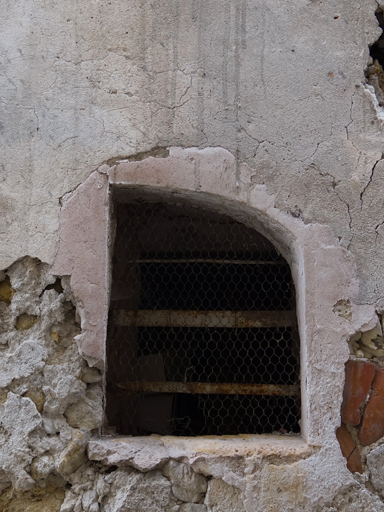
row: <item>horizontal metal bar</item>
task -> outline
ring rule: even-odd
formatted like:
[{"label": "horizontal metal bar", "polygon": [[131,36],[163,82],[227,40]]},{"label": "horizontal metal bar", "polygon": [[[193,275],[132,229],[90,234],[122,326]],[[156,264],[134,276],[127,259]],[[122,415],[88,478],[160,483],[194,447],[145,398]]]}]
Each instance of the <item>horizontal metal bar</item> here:
[{"label": "horizontal metal bar", "polygon": [[288,327],[296,325],[296,316],[294,311],[235,311],[184,311],[162,310],[139,310],[135,311],[125,310],[115,310],[113,318],[114,324],[119,326],[158,327],[201,327],[208,328],[213,327],[232,328],[267,327]]},{"label": "horizontal metal bar", "polygon": [[187,258],[182,259],[145,259],[125,260],[126,263],[153,263],[157,264],[164,263],[168,264],[171,263],[204,263],[219,264],[260,265],[279,265],[286,264],[286,262],[282,260],[276,260],[272,261],[264,260],[241,260],[221,259]]},{"label": "horizontal metal bar", "polygon": [[197,394],[219,394],[242,395],[257,395],[280,396],[299,396],[300,392],[299,386],[289,385],[253,384],[214,383],[188,382],[156,382],[139,381],[135,382],[117,383],[117,387],[130,394],[135,393],[174,393]]}]

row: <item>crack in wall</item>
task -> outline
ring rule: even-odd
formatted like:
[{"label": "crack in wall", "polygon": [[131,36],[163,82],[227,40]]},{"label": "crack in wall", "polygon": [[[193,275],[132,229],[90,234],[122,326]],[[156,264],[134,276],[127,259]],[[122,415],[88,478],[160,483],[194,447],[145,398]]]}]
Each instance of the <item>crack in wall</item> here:
[{"label": "crack in wall", "polygon": [[372,168],[371,173],[369,179],[367,183],[364,187],[361,193],[360,192],[360,197],[361,209],[362,211],[363,205],[363,197],[366,192],[368,188],[372,182],[377,164],[384,159],[384,154],[382,154],[382,157],[376,161]]}]

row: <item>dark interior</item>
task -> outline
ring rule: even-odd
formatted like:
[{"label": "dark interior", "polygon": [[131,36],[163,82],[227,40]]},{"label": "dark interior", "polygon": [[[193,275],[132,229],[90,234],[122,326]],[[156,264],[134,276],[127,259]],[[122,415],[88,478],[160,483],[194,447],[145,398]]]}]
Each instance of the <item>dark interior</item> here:
[{"label": "dark interior", "polygon": [[[107,417],[110,425],[114,426],[119,434],[132,435],[166,434],[184,436],[277,433],[299,433],[300,403],[299,392],[291,395],[284,386],[299,389],[299,342],[295,321],[287,325],[249,326],[227,325],[227,317],[233,319],[237,312],[271,312],[280,324],[284,312],[295,311],[295,293],[289,266],[269,241],[253,229],[227,217],[185,204],[136,201],[115,203],[116,233],[113,256],[113,276],[107,346]],[[284,389],[281,395],[243,394],[233,389],[233,384],[263,384]],[[180,392],[186,383],[192,387],[200,383],[207,385],[207,392]],[[162,383],[174,383],[181,388],[176,392],[165,392]],[[197,325],[207,312],[212,316],[214,325]],[[139,324],[136,315],[143,310],[150,325]],[[210,392],[209,384],[221,384],[220,393]],[[151,391],[141,389],[139,383],[147,383]],[[172,318],[176,318],[183,325],[172,325]],[[225,312],[216,318],[215,312]]]}]

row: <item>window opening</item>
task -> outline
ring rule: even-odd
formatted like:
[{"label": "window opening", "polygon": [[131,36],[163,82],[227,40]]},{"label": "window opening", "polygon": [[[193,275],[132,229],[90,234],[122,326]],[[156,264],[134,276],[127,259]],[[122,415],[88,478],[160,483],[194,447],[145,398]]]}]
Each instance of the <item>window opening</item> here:
[{"label": "window opening", "polygon": [[225,435],[299,432],[300,405],[299,366],[299,341],[296,327],[295,294],[289,266],[269,241],[256,231],[229,217],[186,204],[140,202],[136,201],[115,204],[116,220],[116,234],[113,257],[112,285],[107,340],[107,419],[121,435]]}]

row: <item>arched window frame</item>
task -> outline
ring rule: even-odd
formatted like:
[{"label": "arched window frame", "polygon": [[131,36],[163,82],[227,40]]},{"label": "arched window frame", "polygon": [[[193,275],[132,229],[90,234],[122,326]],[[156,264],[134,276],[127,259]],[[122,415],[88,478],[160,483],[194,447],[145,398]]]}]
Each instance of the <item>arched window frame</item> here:
[{"label": "arched window frame", "polygon": [[[297,313],[301,347],[301,386],[302,408],[301,440],[310,445],[321,446],[338,427],[344,375],[344,365],[348,357],[347,339],[363,325],[372,321],[372,307],[356,306],[358,290],[355,265],[352,255],[338,244],[329,227],[315,224],[304,224],[302,220],[274,207],[274,198],[269,195],[265,186],[254,184],[255,171],[244,164],[237,165],[232,154],[220,148],[194,149],[171,148],[168,158],[149,158],[136,162],[120,162],[113,166],[104,165],[73,192],[62,199],[60,235],[53,271],[58,275],[71,275],[71,284],[77,303],[83,333],[77,337],[80,352],[90,365],[105,368],[105,345],[110,283],[110,243],[112,230],[110,210],[111,206],[111,188],[139,187],[183,197],[193,197],[195,202],[201,201],[215,210],[225,212],[240,221],[245,218],[278,248],[290,265],[296,289]],[[351,302],[352,320],[348,320],[337,315],[333,310],[338,299]]]}]

